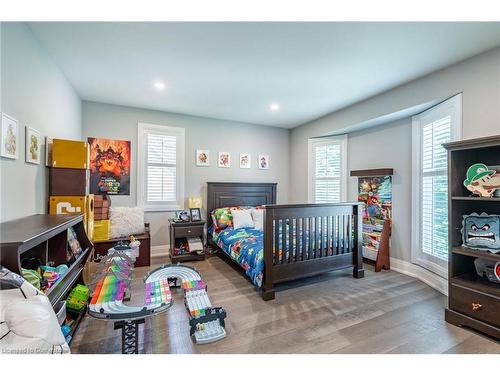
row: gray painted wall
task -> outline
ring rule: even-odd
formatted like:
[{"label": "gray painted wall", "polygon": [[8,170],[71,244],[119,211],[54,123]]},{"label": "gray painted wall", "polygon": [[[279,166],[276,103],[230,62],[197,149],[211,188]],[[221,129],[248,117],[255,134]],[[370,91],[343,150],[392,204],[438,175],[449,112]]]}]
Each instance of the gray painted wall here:
[{"label": "gray painted wall", "polygon": [[[1,210],[0,222],[38,213],[45,213],[47,209],[47,170],[44,164],[38,165],[25,163],[25,126],[28,125],[40,131],[43,138],[46,136],[73,139],[81,139],[81,101],[62,73],[35,39],[27,26],[21,23],[3,23],[1,25],[1,99],[1,110],[19,121],[19,152],[17,160],[0,158],[1,189],[0,194]],[[43,155],[46,148],[42,147]]]},{"label": "gray painted wall", "polygon": [[[412,179],[411,172],[411,139],[412,135],[411,128],[411,119],[407,118],[369,129],[353,133],[348,135],[348,170],[354,170],[387,167],[393,167],[395,172],[393,179],[393,224],[391,242],[391,256],[410,262],[409,242],[411,237],[411,183]],[[348,177],[348,200],[357,201],[358,177]]]},{"label": "gray painted wall", "polygon": [[[304,202],[307,198],[307,182],[303,177],[303,171],[307,170],[307,142],[309,138],[323,135],[380,117],[401,111],[421,104],[445,99],[462,91],[463,139],[500,134],[500,48],[495,49],[396,88],[374,97],[301,126],[292,130],[290,149],[294,151],[290,156],[291,165],[290,186],[290,201],[295,202]],[[384,166],[390,167],[393,160],[385,160]],[[376,150],[386,146],[386,142],[375,146]],[[391,136],[391,140],[398,140]]]},{"label": "gray painted wall", "polygon": [[[112,196],[112,206],[124,205],[129,206],[136,205],[137,181],[137,122],[143,122],[171,126],[186,128],[186,159],[185,197],[202,195],[206,207],[206,181],[257,182],[278,182],[278,203],[288,203],[289,171],[289,130],[263,126],[155,111],[83,101],[83,123],[84,137],[90,136],[129,140],[132,141],[131,196]],[[152,229],[153,245],[164,245],[168,243],[168,218],[172,217],[172,213],[159,212],[146,214],[146,218],[151,224]],[[195,167],[195,152],[197,148],[211,150],[211,167]],[[218,151],[231,151],[231,168],[217,168],[216,157]],[[239,152],[249,152],[252,156],[252,169],[240,169],[238,161]],[[258,170],[256,162],[258,153],[270,155],[270,170]],[[207,217],[205,211],[202,216]]]}]

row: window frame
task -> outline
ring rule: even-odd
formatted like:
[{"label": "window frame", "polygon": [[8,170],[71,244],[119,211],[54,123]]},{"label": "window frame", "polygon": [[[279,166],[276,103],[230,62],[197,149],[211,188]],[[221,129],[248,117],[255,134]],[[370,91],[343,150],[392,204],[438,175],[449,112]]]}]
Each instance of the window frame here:
[{"label": "window frame", "polygon": [[318,145],[335,144],[339,144],[341,148],[341,165],[340,190],[341,188],[340,197],[340,202],[345,202],[347,198],[347,143],[348,137],[346,133],[345,135],[322,137],[318,138],[310,138],[308,141],[308,202],[315,204],[315,170],[314,147]]},{"label": "window frame", "polygon": [[[422,216],[423,212],[422,205],[423,164],[422,159],[423,144],[422,139],[424,126],[431,118],[434,122],[440,117],[451,116],[451,141],[461,140],[462,130],[462,94],[460,93],[425,111],[412,117],[412,190],[411,257],[411,262],[424,268],[444,278],[448,278],[448,261],[425,253],[422,248],[421,242],[422,238],[421,228]],[[448,177],[448,171],[447,167],[444,175]],[[448,206],[450,203],[450,198],[448,195]],[[439,172],[436,176],[441,176]]]},{"label": "window frame", "polygon": [[[174,211],[184,209],[185,162],[185,128],[154,124],[138,122],[138,129],[137,158],[138,159],[137,170],[137,205],[143,207],[145,211],[153,212],[168,211]],[[146,137],[148,133],[158,134],[171,136],[174,135],[177,137],[176,152],[176,191],[177,201],[173,204],[171,202],[148,204],[146,200],[146,194],[147,190],[146,183],[147,158],[146,153],[147,152]]]}]

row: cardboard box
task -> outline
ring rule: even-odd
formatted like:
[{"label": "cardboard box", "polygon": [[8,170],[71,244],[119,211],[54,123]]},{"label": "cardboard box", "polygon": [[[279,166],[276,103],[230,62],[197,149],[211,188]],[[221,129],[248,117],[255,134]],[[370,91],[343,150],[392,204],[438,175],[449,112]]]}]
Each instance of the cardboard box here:
[{"label": "cardboard box", "polygon": [[52,167],[57,168],[64,168],[89,169],[89,146],[87,142],[83,141],[78,141],[58,139],[53,139],[52,150]]},{"label": "cardboard box", "polygon": [[87,169],[49,168],[49,196],[83,196],[89,194],[89,179],[90,171]]},{"label": "cardboard box", "polygon": [[110,220],[95,220],[94,223],[94,241],[105,241],[109,240],[110,236]]}]

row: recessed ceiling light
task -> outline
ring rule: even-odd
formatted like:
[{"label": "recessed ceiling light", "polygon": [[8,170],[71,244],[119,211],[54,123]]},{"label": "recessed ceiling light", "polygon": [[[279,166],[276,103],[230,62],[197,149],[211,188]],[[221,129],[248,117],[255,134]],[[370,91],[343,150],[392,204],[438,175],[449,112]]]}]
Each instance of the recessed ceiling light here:
[{"label": "recessed ceiling light", "polygon": [[275,103],[272,103],[270,106],[270,110],[273,111],[278,111],[280,108],[279,104]]},{"label": "recessed ceiling light", "polygon": [[166,85],[165,84],[164,82],[160,81],[155,81],[153,85],[154,85],[155,89],[159,90],[157,91],[162,91],[164,90]]}]

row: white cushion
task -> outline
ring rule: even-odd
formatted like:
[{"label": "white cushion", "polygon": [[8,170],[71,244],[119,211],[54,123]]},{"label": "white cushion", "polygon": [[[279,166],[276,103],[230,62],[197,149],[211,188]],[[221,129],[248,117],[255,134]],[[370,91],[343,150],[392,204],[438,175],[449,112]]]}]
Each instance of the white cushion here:
[{"label": "white cushion", "polygon": [[264,227],[264,210],[262,209],[253,209],[251,212],[252,219],[254,224],[254,228],[260,230],[264,230],[263,225]]},{"label": "white cushion", "polygon": [[233,225],[234,229],[245,228],[252,228],[255,226],[254,225],[251,214],[251,210],[250,210],[231,209],[231,213],[233,217]]},{"label": "white cushion", "polygon": [[140,207],[110,207],[109,213],[109,218],[111,222],[110,237],[113,238],[127,237],[134,234],[140,234],[144,232],[144,210]]}]

